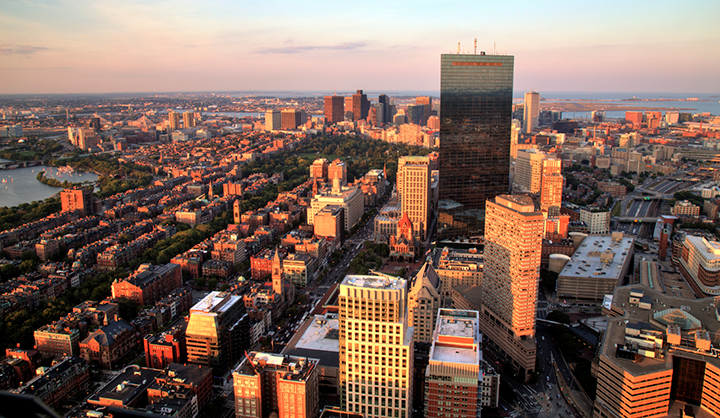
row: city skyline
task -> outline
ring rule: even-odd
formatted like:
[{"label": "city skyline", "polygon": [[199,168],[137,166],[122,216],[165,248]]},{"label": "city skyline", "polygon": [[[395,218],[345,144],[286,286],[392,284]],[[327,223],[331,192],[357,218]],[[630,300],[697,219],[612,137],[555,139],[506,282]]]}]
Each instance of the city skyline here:
[{"label": "city skyline", "polygon": [[[476,37],[479,51],[517,56],[515,90],[562,91],[693,92],[720,92],[720,82],[714,76],[720,66],[720,55],[711,53],[718,40],[711,19],[720,12],[720,4],[701,1],[679,9],[668,3],[607,3],[601,8],[583,4],[487,4],[480,7],[471,3],[407,5],[314,3],[313,7],[279,1],[275,7],[217,1],[207,5],[169,2],[112,4],[100,2],[29,1],[4,5],[0,23],[0,94],[100,93],[162,91],[259,91],[298,90],[351,91],[361,86],[368,91],[396,90],[439,91],[439,53],[456,53],[459,40],[461,53],[472,53]],[[682,59],[672,52],[682,50]]]}]

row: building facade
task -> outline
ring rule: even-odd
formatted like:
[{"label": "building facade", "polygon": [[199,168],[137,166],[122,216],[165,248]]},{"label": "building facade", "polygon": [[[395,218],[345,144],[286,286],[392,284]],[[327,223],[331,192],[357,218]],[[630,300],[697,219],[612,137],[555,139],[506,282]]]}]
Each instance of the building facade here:
[{"label": "building facade", "polygon": [[397,183],[397,188],[398,194],[401,204],[402,212],[407,214],[413,225],[413,235],[423,241],[426,239],[430,222],[431,210],[431,181],[430,158],[426,156],[424,157],[406,156],[400,158],[398,162]]},{"label": "building facade", "polygon": [[318,405],[319,399],[318,378],[319,368],[317,359],[256,352],[250,352],[233,372],[233,388],[235,392],[236,418],[259,418],[268,417],[272,413],[276,413],[278,417],[301,418],[316,418],[319,412]]},{"label": "building facade", "polygon": [[368,417],[385,417],[408,418],[412,415],[413,359],[413,328],[408,326],[407,281],[393,276],[352,276],[345,276],[339,287],[339,329],[341,408]]},{"label": "building facade", "polygon": [[[493,318],[492,324],[488,321],[483,321],[481,328],[487,337],[512,359],[513,365],[527,373],[535,369],[535,349],[521,356],[517,349],[520,345],[515,340],[534,342],[537,294],[544,222],[542,213],[536,210],[531,198],[527,196],[503,195],[487,202],[485,257],[482,297],[483,306]],[[498,322],[503,325],[502,335],[498,335]]]},{"label": "building facade", "polygon": [[344,97],[335,95],[333,96],[324,96],[324,113],[325,119],[327,124],[333,124],[344,121]]},{"label": "building facade", "polygon": [[524,99],[524,130],[527,134],[531,132],[538,126],[539,112],[539,106],[540,96],[538,92],[533,91],[531,92],[526,92]]},{"label": "building facade", "polygon": [[87,216],[94,213],[93,209],[92,188],[76,188],[74,189],[65,189],[60,193],[61,197],[62,212],[78,210],[82,216]]},{"label": "building facade", "polygon": [[512,111],[513,73],[514,56],[443,54],[441,58],[441,84],[439,169],[441,173],[439,186],[440,201],[438,207],[438,240],[460,237],[473,238],[483,234],[485,205],[486,200],[509,191],[510,150],[510,135]]},{"label": "building facade", "polygon": [[126,298],[135,302],[140,306],[147,305],[153,305],[171,293],[175,289],[182,287],[181,267],[177,264],[169,263],[163,266],[154,266],[150,264],[143,264],[135,272],[125,279],[119,280],[115,280],[112,284],[112,294],[115,299],[122,298]]}]

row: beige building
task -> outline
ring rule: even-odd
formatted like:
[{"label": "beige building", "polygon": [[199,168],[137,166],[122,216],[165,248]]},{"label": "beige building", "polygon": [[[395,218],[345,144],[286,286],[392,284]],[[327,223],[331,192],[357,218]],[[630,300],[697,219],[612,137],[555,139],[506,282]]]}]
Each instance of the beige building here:
[{"label": "beige building", "polygon": [[579,220],[588,226],[590,234],[610,234],[610,223],[611,213],[607,211],[603,212],[597,212],[580,209],[580,216]]},{"label": "beige building", "polygon": [[412,411],[413,365],[413,328],[408,326],[408,316],[407,281],[396,277],[383,275],[371,276],[349,275],[339,285],[339,330],[341,409],[368,417],[383,417],[410,418]]},{"label": "beige building", "polygon": [[454,287],[461,285],[478,286],[482,285],[484,260],[484,254],[476,249],[464,250],[454,249],[450,249],[446,247],[442,251],[435,270],[441,280],[441,293],[443,298],[450,298]]},{"label": "beige building", "polygon": [[539,193],[541,189],[541,183],[543,168],[543,161],[547,155],[535,149],[528,149],[526,150],[518,150],[515,168],[515,172],[513,184],[514,191],[522,192]]},{"label": "beige building", "polygon": [[436,315],[442,304],[443,299],[440,293],[441,281],[431,264],[426,262],[411,281],[408,293],[408,305],[409,317],[408,321],[414,328],[414,338],[415,342],[431,342],[435,325]]},{"label": "beige building", "polygon": [[[513,195],[501,195],[486,202],[485,237],[485,258],[484,273],[481,296],[484,309],[481,319],[481,328],[487,337],[512,359],[514,365],[528,378],[530,371],[535,370],[535,350],[534,343],[537,293],[544,226],[544,219],[542,213],[536,210],[533,202],[529,196]],[[528,349],[523,354],[517,351],[521,346]],[[530,341],[527,347],[519,341]]]},{"label": "beige building", "polygon": [[682,201],[676,201],[671,211],[673,215],[680,217],[698,217],[700,213],[700,207],[691,203],[687,199]]},{"label": "beige building", "polygon": [[430,157],[406,156],[400,158],[398,162],[397,183],[397,189],[403,213],[407,213],[413,225],[413,235],[423,241],[426,239],[430,221],[431,205],[432,198],[431,191],[431,180]]},{"label": "beige building", "polygon": [[364,196],[362,192],[359,188],[352,186],[340,186],[340,179],[336,176],[333,180],[333,185],[331,191],[323,191],[314,196],[308,209],[307,216],[307,223],[314,226],[314,218],[317,213],[325,207],[329,205],[341,206],[344,211],[344,227],[347,232],[359,222],[364,210]]},{"label": "beige building", "polygon": [[539,106],[540,96],[538,92],[534,91],[530,92],[526,92],[524,102],[524,132],[529,133],[538,126],[539,118]]}]

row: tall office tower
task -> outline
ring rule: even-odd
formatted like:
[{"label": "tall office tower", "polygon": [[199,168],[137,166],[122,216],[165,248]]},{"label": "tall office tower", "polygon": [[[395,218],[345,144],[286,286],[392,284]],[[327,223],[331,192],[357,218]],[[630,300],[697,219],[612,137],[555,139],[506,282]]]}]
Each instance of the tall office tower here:
[{"label": "tall office tower", "polygon": [[414,327],[414,342],[431,342],[436,321],[437,313],[442,305],[441,287],[442,285],[440,278],[433,268],[431,263],[426,262],[411,281],[410,288],[408,292],[408,323]]},{"label": "tall office tower", "polygon": [[370,106],[370,102],[367,98],[367,95],[363,93],[363,90],[357,90],[356,94],[353,95],[353,105],[352,109],[354,117],[353,121],[358,121],[367,118]]},{"label": "tall office tower", "polygon": [[387,95],[383,94],[378,96],[378,103],[383,105],[383,115],[382,117],[383,123],[391,123],[392,119],[391,110],[391,104],[389,99]]},{"label": "tall office tower", "polygon": [[242,297],[228,293],[213,291],[190,309],[190,315],[186,335],[187,360],[191,363],[213,367],[215,373],[222,374],[231,366],[231,346],[230,329],[240,318],[245,311]]},{"label": "tall office tower", "polygon": [[432,98],[427,96],[416,97],[416,105],[423,105],[424,113],[423,118],[424,124],[426,123],[431,114],[432,110]]},{"label": "tall office tower", "polygon": [[60,194],[61,198],[61,207],[63,212],[76,210],[80,211],[80,216],[84,217],[94,213],[93,207],[92,188],[85,188],[77,187],[79,188],[67,189],[62,190]]},{"label": "tall office tower", "polygon": [[276,109],[272,110],[268,110],[265,115],[265,130],[269,131],[280,130],[281,128],[281,111]]},{"label": "tall office tower", "polygon": [[413,235],[423,241],[426,239],[430,221],[431,181],[430,159],[426,156],[406,156],[400,158],[398,162],[397,183],[397,189],[401,204],[401,211],[407,214],[413,225]]},{"label": "tall office tower", "polygon": [[426,375],[425,387],[426,391],[424,416],[430,418],[474,418],[480,415],[480,409],[484,406],[496,407],[499,394],[499,376],[488,368],[482,357],[482,342],[479,330],[479,312],[474,310],[440,309],[437,315],[437,324],[433,335]]},{"label": "tall office tower", "polygon": [[233,372],[233,388],[235,392],[235,418],[260,418],[272,416],[302,418],[315,418],[318,413],[319,391],[319,360],[268,353],[250,352],[241,362]]},{"label": "tall office tower", "polygon": [[335,159],[332,163],[330,163],[327,169],[327,180],[334,180],[336,177],[339,178],[341,186],[347,186],[347,164],[339,159]]},{"label": "tall office tower", "polygon": [[98,117],[92,117],[89,123],[90,128],[94,129],[95,133],[96,133],[100,132],[101,128],[100,122],[100,118]]},{"label": "tall office tower", "polygon": [[242,213],[241,206],[241,199],[236,199],[233,204],[233,208],[234,224],[238,225],[242,223],[241,218]]},{"label": "tall office tower", "polygon": [[539,104],[540,98],[538,92],[533,91],[531,92],[526,92],[524,102],[524,122],[525,132],[529,133],[538,126],[539,112]]},{"label": "tall office tower", "polygon": [[421,126],[425,124],[423,119],[424,117],[424,113],[425,105],[408,105],[406,109],[406,114],[408,118],[408,123],[412,123],[417,125],[421,125]]},{"label": "tall office tower", "polygon": [[339,379],[341,390],[341,408],[346,411],[361,414],[366,417],[390,417],[409,418],[412,413],[413,361],[413,328],[408,326],[407,281],[393,276],[382,275],[376,276],[348,275],[339,285]]},{"label": "tall office tower", "polygon": [[511,123],[514,56],[443,54],[441,58],[441,87],[439,171],[439,191],[440,197],[438,227],[438,240],[449,239],[460,237],[473,238],[483,235],[485,204],[486,200],[508,192],[510,164],[510,129]]},{"label": "tall office tower", "polygon": [[484,273],[481,295],[483,310],[481,318],[481,329],[488,338],[512,359],[512,364],[527,377],[529,372],[535,369],[535,345],[534,341],[537,295],[544,225],[543,213],[536,211],[531,197],[523,195],[501,195],[487,202],[485,233],[485,258]]},{"label": "tall office tower", "polygon": [[180,127],[180,114],[172,110],[168,110],[169,129],[171,132],[179,129]]},{"label": "tall office tower", "polygon": [[382,103],[373,103],[370,110],[370,116],[375,111],[375,116],[376,126],[383,126],[386,122],[385,116],[386,110],[386,105]]},{"label": "tall office tower", "polygon": [[183,127],[186,129],[191,128],[196,126],[195,120],[195,116],[193,111],[187,111],[183,113]]},{"label": "tall office tower", "polygon": [[539,193],[541,186],[542,164],[547,155],[535,149],[526,149],[524,150],[518,150],[515,168],[515,174],[513,182],[513,190],[516,194],[518,191],[533,193]]},{"label": "tall office tower", "polygon": [[542,172],[540,198],[541,211],[546,212],[551,216],[555,216],[559,215],[559,211],[562,201],[563,176],[561,174],[561,160],[552,158],[547,158],[542,161]]},{"label": "tall office tower", "polygon": [[293,130],[297,128],[302,123],[301,118],[302,112],[298,109],[281,109],[281,129]]},{"label": "tall office tower", "polygon": [[353,112],[353,103],[354,97],[352,96],[345,96],[344,99],[344,111],[345,119],[350,120],[355,120]]},{"label": "tall office tower", "polygon": [[344,98],[341,96],[334,95],[332,96],[325,96],[324,101],[324,114],[327,124],[333,124],[344,121]]}]

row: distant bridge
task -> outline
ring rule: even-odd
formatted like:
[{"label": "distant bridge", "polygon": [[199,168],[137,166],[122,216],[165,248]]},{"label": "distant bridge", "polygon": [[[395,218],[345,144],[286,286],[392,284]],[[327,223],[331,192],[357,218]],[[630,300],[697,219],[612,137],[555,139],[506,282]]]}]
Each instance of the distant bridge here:
[{"label": "distant bridge", "polygon": [[42,165],[44,161],[40,160],[27,160],[25,161],[14,161],[0,162],[0,169],[11,169],[28,167]]}]

